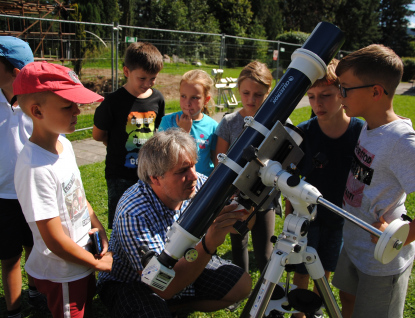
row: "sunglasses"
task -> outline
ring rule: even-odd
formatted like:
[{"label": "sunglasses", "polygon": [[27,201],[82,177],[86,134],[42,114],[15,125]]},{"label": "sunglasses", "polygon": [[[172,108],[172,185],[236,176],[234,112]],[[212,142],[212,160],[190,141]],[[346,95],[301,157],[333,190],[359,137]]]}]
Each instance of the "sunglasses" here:
[{"label": "sunglasses", "polygon": [[[343,98],[346,98],[347,96],[347,91],[355,89],[359,89],[364,88],[373,87],[377,85],[381,86],[378,84],[372,84],[370,85],[366,85],[362,86],[352,87],[347,88],[343,87],[340,84],[339,87],[340,93]],[[388,95],[388,92],[382,87],[384,91],[385,94]]]}]

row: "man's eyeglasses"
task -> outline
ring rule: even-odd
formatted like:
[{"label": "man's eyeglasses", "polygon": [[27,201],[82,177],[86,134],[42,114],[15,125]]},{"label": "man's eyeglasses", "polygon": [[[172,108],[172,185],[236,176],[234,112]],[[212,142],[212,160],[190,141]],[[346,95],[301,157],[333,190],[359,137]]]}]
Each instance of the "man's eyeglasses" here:
[{"label": "man's eyeglasses", "polygon": [[[347,96],[347,91],[351,90],[356,89],[364,88],[373,87],[377,85],[381,86],[378,84],[370,84],[372,85],[367,85],[355,87],[351,87],[347,88],[343,87],[340,85],[339,86],[340,93],[343,98],[346,98]],[[388,95],[388,92],[383,88],[385,94]]]}]

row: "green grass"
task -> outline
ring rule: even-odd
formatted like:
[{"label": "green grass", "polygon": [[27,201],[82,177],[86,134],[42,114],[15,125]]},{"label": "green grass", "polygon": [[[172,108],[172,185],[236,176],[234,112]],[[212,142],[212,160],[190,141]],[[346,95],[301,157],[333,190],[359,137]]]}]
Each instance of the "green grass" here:
[{"label": "green grass", "polygon": [[[80,168],[87,198],[91,204],[104,227],[107,227],[107,190],[104,175],[104,170],[105,166],[104,162],[81,166]],[[409,96],[396,96],[394,106],[395,112],[410,119],[415,123],[415,108],[411,105],[415,105],[415,97]],[[413,269],[409,284],[405,305],[404,318],[415,317],[415,284],[414,279],[415,270]],[[190,315],[191,318],[208,317],[226,318],[229,317],[239,317],[244,306],[232,313],[226,310],[222,310],[212,313],[206,313],[196,312]],[[295,125],[309,118],[311,111],[310,106],[294,110],[290,117]],[[94,317],[107,318],[109,315],[99,298],[95,297],[93,304]],[[255,285],[259,277],[259,272],[256,266],[252,253],[252,246],[250,242],[249,246],[250,256],[250,274]],[[227,259],[231,258],[231,245],[228,237],[223,245],[218,250],[218,254]],[[411,217],[415,217],[415,194],[410,194],[407,199],[406,205],[408,213]],[[45,316],[33,314],[23,301],[23,317],[40,318]],[[278,235],[281,231],[283,223],[283,219],[277,217],[275,227],[275,234]],[[0,317],[4,317],[5,306],[4,297],[0,297]],[[23,287],[24,293],[24,301],[27,297],[27,281],[25,278]],[[0,295],[3,295],[3,286],[0,281]],[[334,294],[338,301],[338,294],[337,290],[333,288]],[[110,231],[106,230],[109,237]],[[22,262],[22,269],[25,263]]]}]

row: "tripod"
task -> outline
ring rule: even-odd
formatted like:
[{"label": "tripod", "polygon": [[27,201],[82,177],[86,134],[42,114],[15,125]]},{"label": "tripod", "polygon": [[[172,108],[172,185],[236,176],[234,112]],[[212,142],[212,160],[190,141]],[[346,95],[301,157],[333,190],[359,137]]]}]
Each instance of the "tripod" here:
[{"label": "tripod", "polygon": [[316,204],[320,204],[365,230],[379,239],[375,249],[375,258],[382,263],[387,264],[398,254],[406,239],[409,231],[409,226],[406,222],[396,219],[382,232],[323,198],[316,188],[302,180],[294,178],[291,174],[281,169],[281,165],[277,162],[268,161],[260,170],[261,181],[268,186],[272,184],[281,191],[283,195],[289,199],[294,208],[294,213],[287,216],[284,222],[283,232],[279,235],[274,246],[273,252],[265,270],[249,299],[240,317],[255,317],[272,316],[274,310],[285,313],[303,312],[308,313],[315,313],[321,306],[318,301],[308,302],[300,301],[304,294],[301,290],[294,291],[295,285],[290,292],[289,278],[285,284],[285,293],[280,298],[275,300],[271,298],[275,287],[280,280],[285,268],[290,265],[304,263],[310,276],[314,281],[323,303],[330,317],[342,317],[338,306],[325,276],[323,267],[315,249],[307,246],[307,234],[310,221],[316,213]]},{"label": "tripod", "polygon": [[[329,313],[330,317],[341,317],[341,313],[336,301],[327,281],[323,267],[317,253],[314,248],[307,246],[307,233],[309,225],[309,219],[291,214],[285,218],[283,231],[276,240],[272,254],[266,268],[257,284],[242,313],[241,317],[273,317],[273,312],[290,313],[303,312],[313,314],[319,309],[323,302],[326,309]],[[304,263],[311,278],[313,279],[319,293],[320,297],[310,291],[299,289],[289,283],[289,272],[287,272],[287,279],[284,285],[277,285],[281,278],[285,269],[291,265],[299,264]],[[274,287],[280,289],[275,292]]]},{"label": "tripod", "polygon": [[[266,152],[273,148],[278,148],[268,145],[271,138],[267,137],[259,148],[245,156],[249,163],[245,166],[244,170],[235,181],[235,185],[245,193],[249,193],[249,183],[254,170],[264,185],[281,191],[282,195],[290,201],[294,209],[294,213],[289,215],[285,218],[283,230],[276,240],[272,254],[266,268],[249,299],[245,307],[241,317],[261,317],[272,314],[273,310],[291,313],[296,312],[315,313],[322,305],[318,302],[301,302],[304,293],[300,290],[295,291],[295,286],[290,286],[288,278],[284,287],[285,291],[281,297],[271,297],[275,288],[287,266],[303,263],[315,284],[326,309],[330,317],[341,317],[341,313],[327,281],[323,267],[315,249],[307,246],[307,235],[310,222],[317,213],[317,204],[321,205],[365,230],[380,239],[376,245],[374,258],[385,264],[389,262],[398,254],[406,239],[409,231],[409,224],[398,219],[391,222],[384,233],[323,198],[320,192],[315,187],[284,169],[280,162],[266,159],[274,157]],[[281,124],[277,123],[274,128],[277,136],[281,140],[285,130],[277,128]],[[289,145],[296,145],[292,141]],[[288,170],[294,171],[291,166]]]}]

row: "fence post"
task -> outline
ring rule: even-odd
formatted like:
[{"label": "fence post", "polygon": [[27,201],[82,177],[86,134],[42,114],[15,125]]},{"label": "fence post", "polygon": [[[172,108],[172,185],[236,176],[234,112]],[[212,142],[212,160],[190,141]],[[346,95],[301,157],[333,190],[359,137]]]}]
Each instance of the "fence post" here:
[{"label": "fence post", "polygon": [[277,73],[276,79],[276,83],[278,83],[279,77],[279,67],[280,51],[280,41],[278,41],[277,46],[278,53],[277,58],[277,62],[276,75]]},{"label": "fence post", "polygon": [[115,77],[116,81],[115,86],[115,90],[119,89],[118,88],[118,65],[119,41],[119,32],[120,26],[119,28],[118,22],[115,23],[116,35],[115,47],[116,51],[115,66],[115,70],[116,74]]},{"label": "fence post", "polygon": [[115,91],[114,82],[114,26],[115,26],[114,22],[112,22],[111,37],[111,80],[112,86],[111,84],[112,90],[113,93]]},{"label": "fence post", "polygon": [[225,63],[224,59],[225,60],[226,49],[225,46],[226,45],[225,41],[226,35],[222,33],[221,40],[220,55],[219,68],[222,69],[224,68]]}]

